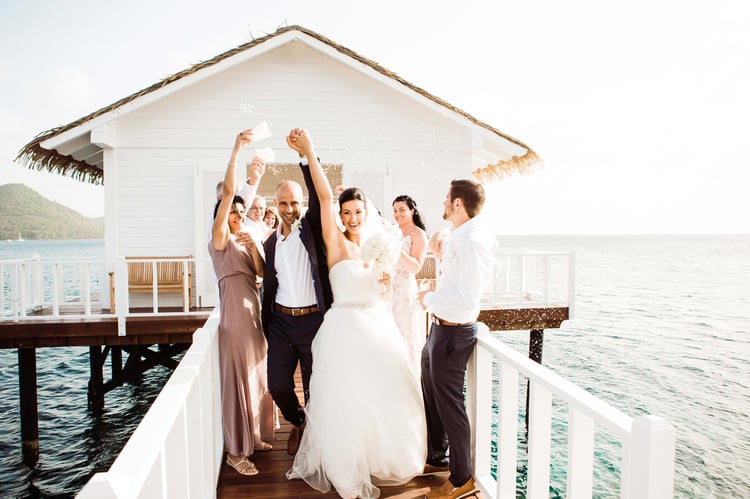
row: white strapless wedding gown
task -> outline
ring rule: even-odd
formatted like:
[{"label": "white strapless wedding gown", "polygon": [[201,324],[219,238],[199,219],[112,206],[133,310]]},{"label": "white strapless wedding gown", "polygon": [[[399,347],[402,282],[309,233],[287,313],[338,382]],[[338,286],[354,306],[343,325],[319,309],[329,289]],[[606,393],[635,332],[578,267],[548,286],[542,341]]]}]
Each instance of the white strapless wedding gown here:
[{"label": "white strapless wedding gown", "polygon": [[391,315],[389,307],[378,295],[378,284],[371,271],[357,261],[345,260],[330,268],[330,279],[335,301],[327,312],[312,344],[313,368],[310,385],[310,397],[306,410],[306,428],[292,468],[287,473],[287,478],[302,478],[312,487],[323,492],[329,491],[331,483],[341,497],[377,498],[380,492],[376,485],[393,485],[405,483],[423,470],[426,457],[426,424],[420,382],[410,368],[404,342]]}]

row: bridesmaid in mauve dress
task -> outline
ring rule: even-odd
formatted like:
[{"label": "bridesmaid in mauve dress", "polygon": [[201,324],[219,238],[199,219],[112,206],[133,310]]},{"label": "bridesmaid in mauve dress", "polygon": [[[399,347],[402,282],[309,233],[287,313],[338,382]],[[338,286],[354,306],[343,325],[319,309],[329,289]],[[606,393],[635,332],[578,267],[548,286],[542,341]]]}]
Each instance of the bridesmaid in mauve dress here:
[{"label": "bridesmaid in mauve dress", "polygon": [[[256,284],[256,277],[263,268],[262,258],[250,235],[244,228],[245,207],[242,197],[233,195],[236,189],[235,168],[238,153],[243,145],[250,142],[253,133],[246,131],[238,135],[225,178],[222,199],[217,203],[211,241],[207,244],[219,286],[220,305],[219,356],[224,447],[227,454],[226,463],[242,475],[255,475],[259,471],[248,458],[256,450],[268,450],[272,447],[263,440],[272,438],[277,424],[275,406],[268,390],[266,372],[267,344],[261,325],[259,293]],[[256,185],[265,167],[261,160],[254,158],[251,170],[251,180]]]}]

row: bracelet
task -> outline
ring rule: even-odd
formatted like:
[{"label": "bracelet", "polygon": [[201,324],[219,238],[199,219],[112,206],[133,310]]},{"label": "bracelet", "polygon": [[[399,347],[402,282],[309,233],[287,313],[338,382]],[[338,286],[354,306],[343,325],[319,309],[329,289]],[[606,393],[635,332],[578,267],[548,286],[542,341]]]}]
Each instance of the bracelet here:
[{"label": "bracelet", "polygon": [[236,164],[231,162],[226,165],[229,167],[235,167],[236,169]]}]

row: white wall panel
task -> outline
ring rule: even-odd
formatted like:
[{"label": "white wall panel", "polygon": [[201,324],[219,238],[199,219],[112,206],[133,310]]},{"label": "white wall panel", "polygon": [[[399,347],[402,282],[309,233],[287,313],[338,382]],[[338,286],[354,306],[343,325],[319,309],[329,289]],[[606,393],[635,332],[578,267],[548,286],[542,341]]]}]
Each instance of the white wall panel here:
[{"label": "white wall panel", "polygon": [[[195,222],[195,203],[210,204],[206,199],[196,200],[198,169],[220,173],[225,169],[236,132],[267,120],[274,135],[256,146],[273,148],[279,163],[297,163],[297,156],[285,145],[284,136],[292,127],[308,127],[315,140],[317,152],[325,164],[342,164],[345,184],[359,186],[370,194],[387,219],[392,219],[390,202],[398,194],[408,194],[416,199],[431,231],[442,227],[442,201],[451,178],[470,177],[472,152],[471,130],[461,123],[406,95],[301,43],[295,42],[229,69],[116,119],[118,165],[116,178],[117,186],[119,254],[192,255],[206,239],[205,221]],[[240,167],[252,157],[253,145],[240,156]],[[205,214],[208,220],[212,205]]]}]

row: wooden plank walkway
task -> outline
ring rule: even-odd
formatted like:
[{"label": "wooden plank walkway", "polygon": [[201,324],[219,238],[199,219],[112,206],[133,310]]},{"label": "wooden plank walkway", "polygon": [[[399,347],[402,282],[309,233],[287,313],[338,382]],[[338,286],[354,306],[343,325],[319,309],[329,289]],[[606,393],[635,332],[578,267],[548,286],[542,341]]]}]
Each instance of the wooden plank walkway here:
[{"label": "wooden plank walkway", "polygon": [[[319,498],[338,498],[339,496],[334,489],[324,494],[312,488],[300,479],[288,480],[285,474],[292,466],[294,457],[289,455],[286,450],[287,440],[292,426],[280,416],[281,428],[276,431],[274,440],[268,442],[274,446],[271,451],[257,451],[250,458],[257,466],[260,474],[253,476],[243,476],[230,467],[223,460],[217,487],[217,499],[239,499],[262,498],[266,499]],[[422,498],[431,487],[439,487],[448,478],[448,471],[416,477],[402,486],[380,487],[382,498]],[[300,369],[295,374],[298,398],[302,401]],[[483,499],[481,493],[468,498]]]},{"label": "wooden plank walkway", "polygon": [[[288,480],[285,475],[292,465],[294,458],[286,453],[286,444],[291,425],[281,418],[282,424],[271,443],[274,448],[270,451],[256,451],[251,459],[259,469],[259,475],[249,477],[240,475],[223,461],[217,488],[217,499],[262,498],[334,498],[339,497],[335,490],[323,494],[311,488],[302,480]],[[548,328],[559,328],[561,323],[569,318],[569,310],[567,306],[543,306],[511,309],[490,309],[481,311],[478,320],[485,323],[492,331],[513,330],[528,330],[538,334]],[[393,487],[381,487],[381,498],[420,498],[433,487],[438,487],[448,478],[448,471],[429,475],[418,476],[404,485]],[[301,386],[301,378],[298,370],[295,376],[298,398],[302,401]],[[479,493],[466,497],[482,499],[483,495]],[[535,347],[539,349],[538,355],[541,360],[541,343]],[[530,335],[530,354],[532,348]]]}]

